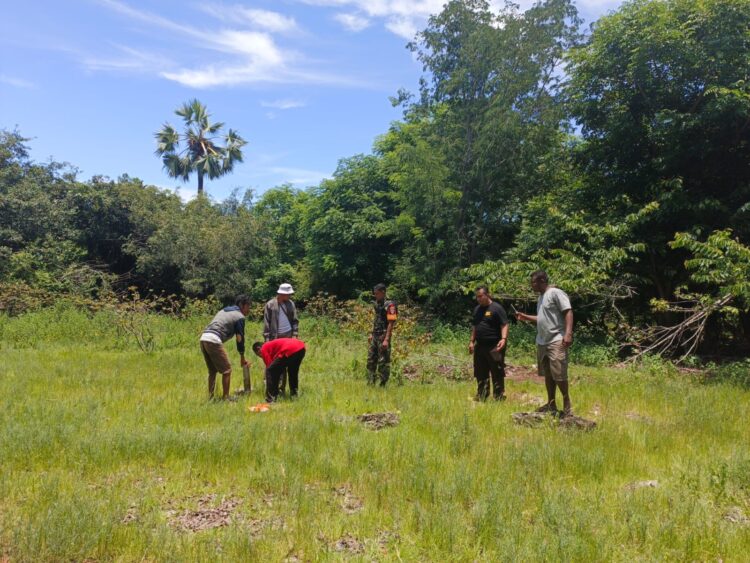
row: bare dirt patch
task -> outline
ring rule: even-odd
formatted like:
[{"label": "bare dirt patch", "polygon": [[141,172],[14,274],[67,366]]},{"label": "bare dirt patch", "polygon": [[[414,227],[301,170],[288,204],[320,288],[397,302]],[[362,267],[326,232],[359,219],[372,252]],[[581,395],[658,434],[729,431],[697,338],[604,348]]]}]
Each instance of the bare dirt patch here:
[{"label": "bare dirt patch", "polygon": [[166,511],[172,526],[183,531],[196,532],[229,525],[232,519],[233,513],[241,501],[233,497],[227,498],[216,504],[217,494],[203,495],[197,499],[197,510],[186,509],[181,512],[173,510]]},{"label": "bare dirt patch", "polygon": [[125,516],[121,519],[121,523],[126,524],[133,523],[139,521],[139,517],[136,506],[133,504],[131,504],[126,512]]},{"label": "bare dirt patch", "polygon": [[393,532],[388,530],[381,530],[378,534],[377,542],[379,547],[382,550],[386,550],[388,546],[396,543],[400,540],[400,536],[397,532]]},{"label": "bare dirt patch", "polygon": [[544,378],[539,377],[535,367],[520,366],[516,366],[508,364],[505,369],[506,375],[506,379],[509,379],[513,381],[531,381],[535,383],[544,383]]},{"label": "bare dirt patch", "polygon": [[421,369],[417,366],[413,364],[408,364],[403,366],[402,371],[403,377],[410,381],[419,382],[422,378],[422,373]]},{"label": "bare dirt patch", "polygon": [[740,507],[735,506],[730,508],[729,508],[723,517],[725,520],[734,524],[742,525],[746,526],[750,525],[750,519],[743,511]]},{"label": "bare dirt patch", "polygon": [[560,419],[558,425],[559,428],[580,430],[588,431],[593,430],[597,426],[596,422],[574,415],[569,415]]},{"label": "bare dirt patch", "polygon": [[346,534],[333,543],[332,548],[337,552],[343,552],[353,554],[360,554],[364,552],[365,548],[364,543],[350,534]]},{"label": "bare dirt patch", "polygon": [[334,489],[334,493],[339,497],[341,507],[344,512],[348,514],[353,514],[363,510],[364,506],[363,500],[352,492],[352,489],[348,484]]},{"label": "bare dirt patch", "polygon": [[558,429],[593,430],[596,426],[596,422],[574,415],[562,416],[562,413],[560,411],[553,413],[527,412],[514,413],[511,415],[514,423],[523,426],[534,428],[546,425],[556,424]]},{"label": "bare dirt patch", "polygon": [[400,422],[400,414],[397,412],[384,412],[380,413],[366,413],[358,416],[357,419],[361,422],[368,428],[375,431],[388,427],[397,426]]}]

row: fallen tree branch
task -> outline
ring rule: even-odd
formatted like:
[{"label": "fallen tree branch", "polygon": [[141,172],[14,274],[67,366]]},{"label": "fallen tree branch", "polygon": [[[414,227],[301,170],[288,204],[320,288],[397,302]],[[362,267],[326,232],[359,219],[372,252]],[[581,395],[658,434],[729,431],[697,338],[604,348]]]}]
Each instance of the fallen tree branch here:
[{"label": "fallen tree branch", "polygon": [[638,350],[628,361],[635,362],[648,354],[670,355],[681,349],[682,354],[675,363],[681,363],[694,353],[704,336],[707,322],[710,316],[730,304],[735,296],[728,294],[712,302],[706,303],[699,301],[693,302],[692,306],[687,306],[687,301],[681,301],[670,305],[669,311],[682,313],[688,316],[681,322],[672,326],[655,326],[645,329],[634,341],[622,345],[621,347],[634,347]]}]

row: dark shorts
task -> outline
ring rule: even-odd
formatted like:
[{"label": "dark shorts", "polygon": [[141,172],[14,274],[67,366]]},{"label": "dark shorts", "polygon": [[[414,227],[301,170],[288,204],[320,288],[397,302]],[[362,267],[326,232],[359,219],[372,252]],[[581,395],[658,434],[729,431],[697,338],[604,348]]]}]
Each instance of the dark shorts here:
[{"label": "dark shorts", "polygon": [[204,359],[210,375],[211,374],[220,373],[224,375],[231,373],[231,365],[225,349],[223,345],[211,342],[201,341],[200,344]]}]

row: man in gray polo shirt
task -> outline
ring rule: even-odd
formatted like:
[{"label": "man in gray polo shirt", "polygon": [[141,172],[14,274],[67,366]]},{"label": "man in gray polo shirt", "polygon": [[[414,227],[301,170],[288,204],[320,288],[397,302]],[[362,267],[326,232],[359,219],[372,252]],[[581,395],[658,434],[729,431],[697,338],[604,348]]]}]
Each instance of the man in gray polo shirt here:
[{"label": "man in gray polo shirt", "polygon": [[563,291],[555,287],[550,287],[547,273],[539,269],[531,275],[531,288],[540,294],[537,304],[537,315],[528,315],[524,313],[516,313],[517,320],[537,323],[537,363],[539,375],[545,378],[548,402],[537,411],[540,412],[557,412],[555,397],[557,388],[559,388],[563,398],[563,412],[565,416],[572,414],[572,409],[569,393],[569,384],[567,376],[568,358],[568,351],[573,341],[573,313],[569,298]]}]

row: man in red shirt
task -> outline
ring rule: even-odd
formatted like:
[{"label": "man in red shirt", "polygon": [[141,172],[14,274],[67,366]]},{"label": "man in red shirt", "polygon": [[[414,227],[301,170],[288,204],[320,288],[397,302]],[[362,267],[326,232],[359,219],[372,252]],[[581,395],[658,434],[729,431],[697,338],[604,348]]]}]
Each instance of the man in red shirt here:
[{"label": "man in red shirt", "polygon": [[280,338],[265,343],[255,342],[252,349],[256,355],[262,358],[266,366],[265,378],[266,382],[266,402],[273,402],[277,400],[279,393],[279,384],[282,373],[288,368],[288,378],[290,389],[290,397],[296,397],[298,389],[298,378],[300,365],[305,355],[305,342],[294,338]]}]

